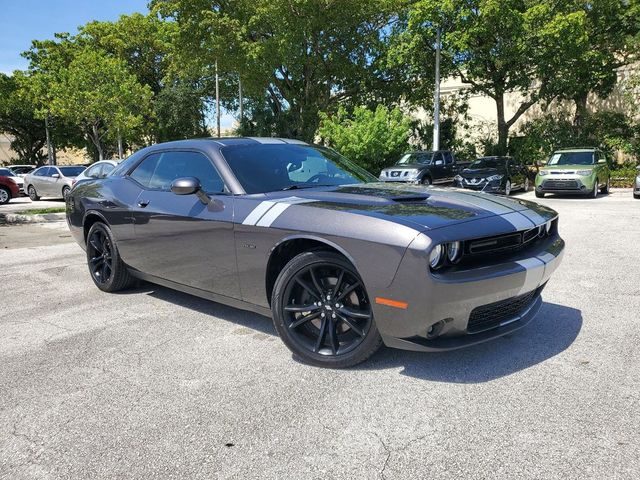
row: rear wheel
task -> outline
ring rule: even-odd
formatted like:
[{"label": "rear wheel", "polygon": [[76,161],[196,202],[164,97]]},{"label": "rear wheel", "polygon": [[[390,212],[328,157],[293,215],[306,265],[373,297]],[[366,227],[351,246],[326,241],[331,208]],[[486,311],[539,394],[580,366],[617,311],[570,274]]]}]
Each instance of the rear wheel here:
[{"label": "rear wheel", "polygon": [[95,222],[91,227],[87,236],[87,243],[86,247],[87,261],[91,277],[98,288],[106,292],[115,292],[123,289],[129,286],[133,279],[119,256],[116,244],[110,229],[106,224],[99,222]]},{"label": "rear wheel", "polygon": [[64,186],[62,190],[62,195],[64,199],[66,199],[70,191],[70,187],[68,186]]},{"label": "rear wheel", "polygon": [[351,264],[342,256],[332,252],[314,251],[300,254],[290,261],[281,272],[275,284],[272,300],[272,308],[274,325],[283,341],[291,351],[305,362],[319,367],[345,368],[363,362],[380,348],[382,341],[375,324],[370,302],[362,280]]},{"label": "rear wheel", "polygon": [[39,197],[34,186],[32,185],[28,187],[28,193],[29,197],[32,201],[36,201],[40,200],[40,195]]},{"label": "rear wheel", "polygon": [[10,190],[5,187],[0,187],[0,205],[5,204],[9,202],[11,198],[11,194]]}]

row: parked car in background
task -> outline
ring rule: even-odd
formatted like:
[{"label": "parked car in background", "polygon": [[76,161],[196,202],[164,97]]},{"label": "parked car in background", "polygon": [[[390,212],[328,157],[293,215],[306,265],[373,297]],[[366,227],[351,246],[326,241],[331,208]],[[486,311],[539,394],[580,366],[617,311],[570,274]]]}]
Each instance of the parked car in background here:
[{"label": "parked car in background", "polygon": [[546,193],[569,194],[580,194],[596,198],[599,191],[603,193],[610,193],[610,170],[604,152],[596,148],[573,148],[558,150],[553,153],[545,165],[541,168],[536,177],[535,184],[535,195],[539,198],[544,197]]},{"label": "parked car in background", "polygon": [[42,197],[60,197],[65,198],[73,185],[73,180],[87,168],[83,166],[43,166],[24,176],[24,186],[25,190],[32,201],[38,200]]},{"label": "parked car in background", "polygon": [[120,162],[120,160],[103,160],[90,165],[82,172],[72,181],[72,185],[75,185],[76,183],[86,179],[105,178]]},{"label": "parked car in background", "polygon": [[[0,169],[0,205],[8,203],[11,199],[20,196],[20,188],[17,182],[14,174],[7,169]],[[9,172],[9,175],[3,174]]]},{"label": "parked car in background", "polygon": [[436,184],[451,183],[456,175],[458,168],[455,156],[451,151],[445,150],[440,151],[418,151],[404,154],[394,166],[382,170],[379,176],[379,180],[385,182],[397,182],[414,183],[427,185]]},{"label": "parked car in background", "polygon": [[34,170],[36,167],[36,165],[8,165],[7,168],[8,168],[14,172],[17,176],[22,177]]},{"label": "parked car in background", "polygon": [[635,199],[640,199],[640,165],[636,167],[638,171],[637,175],[635,179],[633,193]]},{"label": "parked car in background", "polygon": [[508,196],[512,191],[519,190],[529,191],[529,174],[525,165],[520,161],[511,157],[503,156],[490,156],[480,158],[471,163],[471,165],[460,172],[455,178],[455,183],[458,187],[492,193],[502,193]]},{"label": "parked car in background", "polygon": [[23,178],[17,175],[12,169],[8,168],[0,168],[0,176],[9,177],[13,179],[15,183],[19,186],[19,195],[23,195],[24,193],[24,182]]},{"label": "parked car in background", "polygon": [[330,149],[293,140],[268,138],[182,140],[148,147],[133,154],[106,178],[81,181],[70,192],[66,203],[68,224],[75,239],[85,249],[88,272],[97,288],[110,293],[126,288],[136,277],[272,317],[276,331],[297,357],[317,366],[347,367],[366,360],[382,345],[419,351],[441,351],[468,346],[513,332],[533,319],[542,306],[541,292],[561,260],[565,244],[558,234],[558,213],[546,207],[527,201],[481,195],[469,192],[376,182],[376,178]]}]

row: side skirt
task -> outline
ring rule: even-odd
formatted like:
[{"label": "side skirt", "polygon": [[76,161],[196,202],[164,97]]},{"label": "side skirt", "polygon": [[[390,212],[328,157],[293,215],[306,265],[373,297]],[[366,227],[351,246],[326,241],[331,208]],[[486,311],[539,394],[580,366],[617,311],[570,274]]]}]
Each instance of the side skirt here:
[{"label": "side skirt", "polygon": [[136,278],[179,291],[218,303],[259,314],[269,318],[272,316],[271,311],[269,308],[211,292],[197,288],[192,287],[154,276],[129,268],[129,273]]}]

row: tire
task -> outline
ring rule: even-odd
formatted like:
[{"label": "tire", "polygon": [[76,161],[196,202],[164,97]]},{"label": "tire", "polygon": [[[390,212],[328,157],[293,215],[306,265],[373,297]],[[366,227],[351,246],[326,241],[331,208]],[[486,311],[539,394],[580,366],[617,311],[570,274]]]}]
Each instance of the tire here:
[{"label": "tire", "polygon": [[640,199],[640,194],[636,194],[634,193],[633,195],[634,199]]},{"label": "tire", "polygon": [[505,184],[505,196],[509,196],[511,192],[511,182],[508,178]]},{"label": "tire", "polygon": [[11,191],[5,187],[4,186],[0,186],[0,205],[3,205],[8,203],[11,199],[12,198]]},{"label": "tire", "polygon": [[105,224],[101,222],[96,222],[91,227],[87,235],[87,246],[86,244],[87,263],[91,277],[94,282],[99,289],[106,292],[115,292],[126,288],[131,285],[133,279],[119,256],[116,243],[109,227]]},{"label": "tire", "polygon": [[311,251],[299,254],[288,263],[280,273],[275,283],[271,302],[274,326],[283,342],[299,359],[314,366],[332,368],[347,368],[363,362],[376,352],[382,344],[382,339],[376,327],[371,306],[363,283],[354,267],[341,254],[325,251]]},{"label": "tire", "polygon": [[40,195],[39,197],[34,186],[32,185],[31,184],[28,188],[28,194],[29,198],[33,201],[37,201],[40,200]]},{"label": "tire", "polygon": [[600,191],[601,193],[605,194],[609,194],[611,189],[610,184],[610,178],[609,176],[605,185]]},{"label": "tire", "polygon": [[69,186],[64,186],[62,189],[62,196],[65,201],[71,189]]},{"label": "tire", "polygon": [[426,176],[421,180],[421,184],[425,186],[429,186],[432,185],[432,182],[430,177]]},{"label": "tire", "polygon": [[526,177],[524,182],[523,189],[524,192],[528,192],[530,188],[530,181],[528,177]]},{"label": "tire", "polygon": [[598,195],[599,185],[599,181],[596,177],[596,179],[594,183],[593,189],[589,194],[590,197],[595,199]]},{"label": "tire", "polygon": [[535,192],[535,196],[538,198],[543,198],[545,197],[545,193],[541,192],[540,192],[536,190]]}]

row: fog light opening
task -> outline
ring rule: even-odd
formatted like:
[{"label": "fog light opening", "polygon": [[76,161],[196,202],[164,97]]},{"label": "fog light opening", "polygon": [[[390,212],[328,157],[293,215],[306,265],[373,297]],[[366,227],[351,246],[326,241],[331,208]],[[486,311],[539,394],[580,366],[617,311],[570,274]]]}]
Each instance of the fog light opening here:
[{"label": "fog light opening", "polygon": [[446,321],[442,320],[430,326],[427,331],[426,336],[427,339],[433,339],[439,336],[444,328],[445,322]]}]

